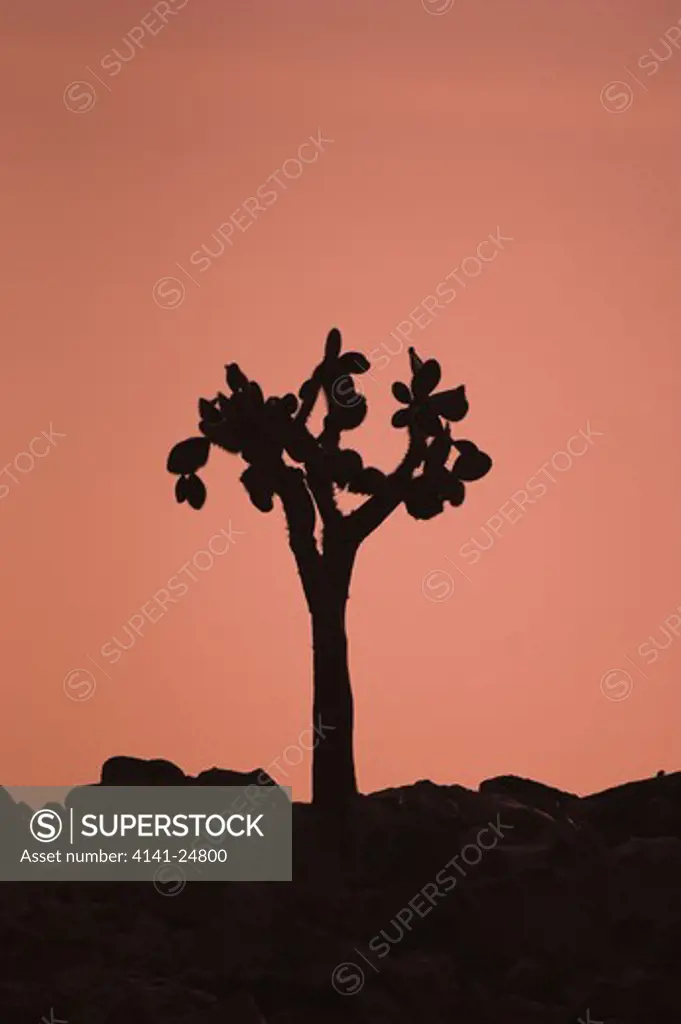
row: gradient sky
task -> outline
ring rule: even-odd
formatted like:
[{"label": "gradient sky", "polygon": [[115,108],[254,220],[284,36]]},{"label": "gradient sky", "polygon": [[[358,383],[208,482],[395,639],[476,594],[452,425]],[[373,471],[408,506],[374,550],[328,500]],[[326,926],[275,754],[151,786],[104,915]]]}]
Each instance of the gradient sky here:
[{"label": "gradient sky", "polygon": [[[679,765],[681,638],[661,630],[681,603],[678,274],[681,53],[659,42],[681,14],[668,0],[457,0],[441,15],[447,0],[256,0],[190,0],[163,23],[139,0],[100,4],[70,0],[58,5],[4,5],[1,23],[3,140],[1,169],[3,346],[1,462],[0,500],[4,685],[0,705],[0,779],[7,784],[73,784],[97,779],[102,761],[114,754],[169,758],[191,773],[216,765],[245,770],[281,759],[276,778],[307,799],[310,761],[291,767],[311,712],[311,650],[306,611],[279,512],[258,514],[238,482],[241,460],[216,452],[203,476],[210,494],[201,513],[176,505],[165,461],[171,444],[196,432],[196,399],[224,388],[223,364],[235,359],[272,394],[296,389],[319,358],[327,329],[336,324],[352,350],[398,349],[396,327],[416,311],[412,342],[422,356],[440,359],[446,385],[466,384],[472,411],[460,428],[496,459],[493,473],[470,488],[466,504],[428,523],[414,522],[401,510],[362,548],[352,585],[349,621],[359,784],[366,791],[425,778],[471,785],[498,773],[519,773],[582,793]],[[203,273],[191,268],[190,257],[287,160],[317,130],[333,142],[243,231]],[[179,569],[231,522],[235,542],[153,623],[113,665],[101,652]],[[391,382],[408,377],[405,352],[363,379],[371,412],[355,436],[372,463],[389,470],[402,453],[403,434],[390,428]],[[432,317],[415,307],[497,230],[511,240]],[[155,302],[154,283],[170,275],[186,282],[185,299],[173,309]],[[558,452],[589,423],[593,443],[569,465]],[[63,436],[30,469],[29,442],[50,428]],[[534,477],[534,502],[511,516],[507,502]],[[129,32],[141,45],[115,76],[111,70]]]}]

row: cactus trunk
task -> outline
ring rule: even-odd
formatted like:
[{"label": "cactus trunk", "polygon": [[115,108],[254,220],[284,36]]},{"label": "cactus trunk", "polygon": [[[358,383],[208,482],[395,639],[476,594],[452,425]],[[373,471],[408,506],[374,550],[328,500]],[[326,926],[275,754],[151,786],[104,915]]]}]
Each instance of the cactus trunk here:
[{"label": "cactus trunk", "polygon": [[342,587],[340,593],[327,594],[316,603],[311,612],[312,622],[314,682],[313,721],[316,734],[316,743],[313,754],[313,803],[324,808],[334,809],[343,807],[357,795],[353,748],[353,701],[348,664],[348,648],[345,623],[347,600],[347,587]]}]

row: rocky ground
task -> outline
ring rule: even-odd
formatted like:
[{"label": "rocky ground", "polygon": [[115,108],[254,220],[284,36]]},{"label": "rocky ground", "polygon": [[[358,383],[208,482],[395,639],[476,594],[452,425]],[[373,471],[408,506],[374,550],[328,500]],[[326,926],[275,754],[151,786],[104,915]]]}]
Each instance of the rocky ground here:
[{"label": "rocky ground", "polygon": [[[66,1021],[70,1024],[344,1024],[597,1024],[677,1024],[681,1019],[681,772],[633,782],[583,799],[515,776],[488,780],[476,791],[424,782],[362,797],[340,826],[304,805],[294,805],[294,883],[190,883],[172,895],[146,883],[0,884],[0,922],[3,969],[0,973],[0,1021],[15,1024]],[[242,784],[244,776],[213,770],[191,781],[168,763],[113,759],[103,769],[104,784],[159,783]]]}]

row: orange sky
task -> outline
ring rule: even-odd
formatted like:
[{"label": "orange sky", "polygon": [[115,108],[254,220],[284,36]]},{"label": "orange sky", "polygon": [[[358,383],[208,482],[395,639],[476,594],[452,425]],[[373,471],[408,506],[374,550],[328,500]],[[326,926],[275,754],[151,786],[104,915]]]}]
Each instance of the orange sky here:
[{"label": "orange sky", "polygon": [[[349,614],[359,782],[364,791],[423,778],[471,785],[497,773],[516,772],[582,792],[678,765],[681,641],[664,621],[681,634],[679,402],[678,175],[679,7],[668,0],[574,0],[569,5],[537,0],[379,0],[156,3],[68,1],[53,7],[5,6],[1,16],[3,138],[1,167],[3,348],[0,513],[3,542],[4,683],[0,708],[0,778],[7,784],[68,784],[94,780],[102,760],[115,753],[170,758],[192,773],[215,764],[244,770],[280,759],[276,778],[307,798],[309,761],[292,768],[311,710],[311,654],[306,613],[280,515],[256,513],[238,482],[241,461],[216,452],[205,474],[209,500],[200,514],[175,504],[164,460],[171,445],[196,431],[196,399],[223,388],[223,363],[236,360],[272,394],[296,389],[320,357],[326,330],[339,325],[347,346],[373,354],[397,350],[411,312],[416,350],[441,361],[446,385],[465,383],[472,409],[460,432],[494,455],[494,472],[470,488],[466,504],[428,523],[412,521],[401,509],[360,552]],[[407,379],[406,356],[397,354],[363,379],[371,410],[360,441],[370,461],[388,470],[400,456],[403,434],[390,428],[392,380]],[[228,551],[199,559],[162,614],[140,611],[210,540],[232,524]],[[151,616],[130,648],[111,658],[128,619]],[[193,257],[227,223],[230,243],[207,264]],[[427,313],[420,304],[449,281],[457,295]],[[476,263],[480,242],[499,232],[509,240]],[[326,143],[296,166],[299,147],[319,132]],[[76,673],[93,672],[95,691]]]}]

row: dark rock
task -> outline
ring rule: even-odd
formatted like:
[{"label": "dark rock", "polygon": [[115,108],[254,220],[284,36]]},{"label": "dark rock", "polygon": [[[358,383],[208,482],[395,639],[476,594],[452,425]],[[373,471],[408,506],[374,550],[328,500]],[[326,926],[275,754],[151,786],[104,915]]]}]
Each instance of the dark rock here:
[{"label": "dark rock", "polygon": [[188,781],[196,785],[229,786],[238,786],[242,787],[253,785],[275,786],[276,782],[266,773],[259,769],[248,772],[240,772],[213,767],[200,773],[194,778],[189,777]]},{"label": "dark rock", "polygon": [[117,786],[167,786],[184,785],[237,786],[259,785],[272,786],[276,785],[275,781],[261,769],[256,769],[249,772],[234,771],[215,767],[201,772],[195,777],[186,775],[179,767],[168,761],[161,759],[143,759],[126,756],[116,756],[107,760],[102,767],[100,785]]},{"label": "dark rock", "polygon": [[681,771],[625,784],[582,798],[579,803],[579,811],[582,821],[595,827],[608,845],[617,845],[627,841],[631,836],[648,836],[673,835],[681,839]]},{"label": "dark rock", "polygon": [[580,799],[576,794],[561,790],[538,782],[534,780],[512,775],[495,777],[484,781],[479,785],[479,791],[483,793],[492,793],[510,797],[525,805],[543,810],[553,816],[566,810]]},{"label": "dark rock", "polygon": [[170,786],[187,784],[188,779],[179,767],[168,761],[160,759],[147,760],[128,756],[116,756],[107,760],[102,767],[100,785],[119,786]]},{"label": "dark rock", "polygon": [[[423,781],[361,797],[341,815],[294,803],[294,881],[290,883],[189,883],[177,897],[165,900],[150,883],[0,885],[0,939],[4,969],[0,978],[0,1020],[39,1020],[54,1008],[56,1018],[81,1021],[181,1024],[413,1024],[576,1024],[578,1019],[623,1024],[668,1024],[681,1019],[678,950],[681,946],[681,836],[679,828],[680,772],[623,785],[583,798],[513,776],[487,780],[477,791]],[[211,769],[192,778],[167,761],[113,758],[104,765],[100,785],[277,785],[267,775]],[[332,974],[343,962],[361,970],[361,986],[351,995],[332,986]],[[21,811],[5,791],[0,790],[0,819]],[[66,799],[85,800],[95,787],[76,787]]]}]

